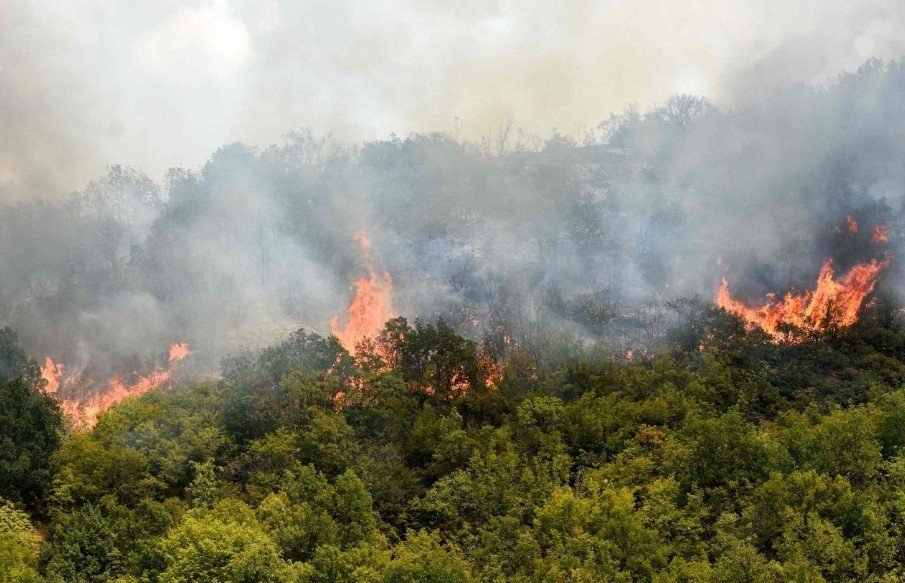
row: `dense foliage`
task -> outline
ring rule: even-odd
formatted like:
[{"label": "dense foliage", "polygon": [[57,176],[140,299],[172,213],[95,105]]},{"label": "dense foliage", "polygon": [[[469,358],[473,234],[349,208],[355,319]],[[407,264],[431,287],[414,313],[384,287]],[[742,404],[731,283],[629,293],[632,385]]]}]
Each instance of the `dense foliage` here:
[{"label": "dense foliage", "polygon": [[[0,427],[6,437],[53,457],[42,498],[28,507],[18,484],[4,483],[0,508],[0,581],[239,582],[276,581],[893,581],[905,576],[905,329],[880,301],[859,325],[791,345],[777,345],[707,305],[689,300],[680,307],[689,318],[660,353],[617,362],[594,347],[570,347],[570,356],[554,366],[513,349],[496,366],[484,347],[458,335],[444,323],[390,321],[381,337],[351,358],[335,340],[300,331],[268,349],[225,359],[220,382],[193,384],[124,401],[103,416],[91,433],[66,435],[61,444],[37,436],[57,426],[43,415],[20,416],[18,425]],[[20,378],[4,385],[4,402],[19,412],[33,406],[41,388]]]},{"label": "dense foliage", "polygon": [[62,420],[56,400],[40,391],[44,386],[36,363],[28,359],[18,343],[16,335],[11,329],[0,329],[0,496],[24,505],[31,510],[43,510],[51,482],[50,457],[61,441]]}]

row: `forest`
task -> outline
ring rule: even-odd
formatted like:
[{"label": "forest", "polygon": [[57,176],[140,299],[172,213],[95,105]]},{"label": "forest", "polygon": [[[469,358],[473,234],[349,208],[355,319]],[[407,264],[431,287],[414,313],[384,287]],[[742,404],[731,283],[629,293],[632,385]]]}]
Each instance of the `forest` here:
[{"label": "forest", "polygon": [[391,320],[376,341],[363,343],[353,359],[337,340],[299,330],[277,345],[224,359],[219,381],[187,384],[125,400],[101,416],[92,431],[63,437],[64,420],[54,399],[42,393],[37,363],[26,358],[9,330],[3,334],[2,418],[0,578],[5,581],[395,581],[895,581],[905,574],[905,389],[905,325],[888,304],[879,303],[857,325],[790,344],[773,344],[762,331],[747,332],[738,319],[705,303],[684,305],[689,321],[677,327],[657,356],[619,363],[597,350],[577,350],[555,365],[540,366],[533,356],[513,349],[497,368],[489,366],[481,347],[442,322]]},{"label": "forest", "polygon": [[269,148],[226,144],[199,169],[173,168],[161,185],[131,167],[117,166],[70,197],[3,206],[0,216],[0,582],[261,582],[654,581],[658,582],[897,581],[905,579],[905,328],[899,251],[905,190],[905,61],[872,62],[821,87],[794,86],[738,111],[721,110],[703,98],[680,94],[643,113],[632,107],[579,137],[526,135],[506,120],[473,143],[448,134],[417,134],[354,146],[299,130]]}]

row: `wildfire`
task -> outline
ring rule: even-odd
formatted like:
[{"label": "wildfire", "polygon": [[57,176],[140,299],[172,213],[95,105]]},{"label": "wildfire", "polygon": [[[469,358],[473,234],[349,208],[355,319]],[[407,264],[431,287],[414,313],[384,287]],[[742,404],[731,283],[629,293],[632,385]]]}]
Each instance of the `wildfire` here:
[{"label": "wildfire", "polygon": [[884,223],[880,223],[873,228],[871,240],[875,243],[887,243],[889,239],[888,226]]},{"label": "wildfire", "polygon": [[[157,367],[147,375],[128,385],[119,377],[113,377],[107,381],[107,390],[87,397],[60,399],[60,406],[73,429],[77,431],[89,430],[96,425],[99,415],[111,407],[129,397],[141,395],[170,381],[176,371],[176,365],[182,360],[193,353],[186,342],[172,344],[169,348],[168,365],[166,369]],[[42,369],[42,376],[47,382],[47,392],[52,394],[57,392],[63,372],[63,365],[54,363],[48,356]]]},{"label": "wildfire", "polygon": [[360,278],[354,281],[355,295],[347,310],[346,326],[341,328],[339,314],[330,319],[331,330],[350,354],[355,355],[357,346],[360,341],[377,336],[388,320],[394,317],[391,305],[392,279],[386,271],[380,278],[371,265],[370,256],[371,243],[363,231],[359,231],[355,237],[361,249],[368,272],[368,277]]},{"label": "wildfire", "polygon": [[788,334],[782,329],[790,327],[806,331],[818,331],[849,326],[857,321],[858,313],[866,297],[874,290],[879,273],[889,265],[889,258],[879,262],[875,259],[867,263],[857,264],[839,281],[835,280],[831,260],[826,260],[819,274],[815,290],[796,294],[789,290],[780,301],[771,296],[768,302],[758,307],[750,307],[731,297],[725,277],[717,293],[716,302],[718,306],[741,317],[749,327],[759,327],[772,336],[776,341],[789,340]]},{"label": "wildfire", "polygon": [[504,378],[504,371],[500,363],[488,353],[484,353],[479,357],[479,361],[485,380],[486,386],[491,389],[496,389],[501,385]]},{"label": "wildfire", "polygon": [[55,394],[58,390],[60,386],[60,380],[64,372],[64,365],[55,363],[50,356],[46,356],[44,364],[41,368],[41,376],[46,381],[45,392],[49,394]]},{"label": "wildfire", "polygon": [[849,215],[846,218],[847,227],[849,233],[853,234],[857,234],[858,230],[858,224],[856,219],[853,216]]},{"label": "wildfire", "polygon": [[168,363],[173,364],[194,353],[190,349],[187,342],[182,342],[180,343],[172,344],[169,349],[169,354]]}]

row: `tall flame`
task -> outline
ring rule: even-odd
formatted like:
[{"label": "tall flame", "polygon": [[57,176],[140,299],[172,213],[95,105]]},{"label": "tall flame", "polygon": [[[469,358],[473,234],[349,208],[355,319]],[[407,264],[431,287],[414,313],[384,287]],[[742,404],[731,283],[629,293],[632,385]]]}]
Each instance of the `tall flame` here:
[{"label": "tall flame", "polygon": [[372,338],[378,335],[388,320],[395,316],[391,307],[392,277],[386,272],[379,278],[371,264],[370,257],[371,242],[363,231],[359,231],[355,237],[361,249],[368,272],[368,277],[360,278],[354,281],[355,295],[348,308],[345,327],[341,327],[339,314],[330,319],[331,330],[350,354],[355,355],[358,343],[367,338]]},{"label": "tall flame", "polygon": [[858,313],[866,297],[874,290],[879,273],[889,265],[890,260],[878,261],[874,259],[867,263],[857,264],[839,281],[835,280],[831,260],[826,260],[819,274],[815,290],[796,294],[790,291],[779,301],[772,297],[766,304],[756,307],[750,307],[731,297],[725,277],[717,293],[716,302],[718,306],[742,318],[749,327],[760,327],[777,341],[790,339],[783,328],[792,327],[806,331],[816,331],[850,326],[857,321]]},{"label": "tall flame", "polygon": [[[129,397],[141,395],[170,381],[176,371],[176,365],[182,360],[193,353],[186,342],[173,344],[169,347],[168,368],[165,369],[158,367],[134,383],[127,385],[118,376],[107,380],[108,390],[81,398],[68,398],[60,400],[60,405],[72,428],[77,431],[89,430],[96,425],[99,415],[111,407]],[[59,387],[63,366],[54,364],[51,358],[47,357],[41,374],[48,382],[46,391],[54,394]]]},{"label": "tall flame", "polygon": [[58,390],[60,386],[60,380],[64,372],[64,365],[55,363],[50,356],[46,356],[44,364],[41,368],[41,376],[46,381],[45,392],[49,394],[55,394]]}]

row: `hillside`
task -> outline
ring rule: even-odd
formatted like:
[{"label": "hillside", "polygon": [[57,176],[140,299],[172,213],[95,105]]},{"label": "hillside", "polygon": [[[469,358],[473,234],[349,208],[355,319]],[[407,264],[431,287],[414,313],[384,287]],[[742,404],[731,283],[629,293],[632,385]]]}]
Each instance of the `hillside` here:
[{"label": "hillside", "polygon": [[[7,504],[3,509],[2,569],[12,581],[91,581],[558,581],[645,580],[668,581],[893,580],[905,574],[902,446],[905,441],[905,331],[895,312],[877,304],[857,325],[792,344],[777,344],[723,312],[691,301],[684,306],[689,318],[655,356],[619,362],[592,350],[547,346],[543,350],[568,354],[539,359],[514,351],[497,367],[488,365],[479,346],[444,325],[391,320],[377,342],[363,345],[353,359],[336,340],[299,331],[269,348],[224,359],[221,382],[182,385],[167,394],[156,390],[113,407],[91,431],[55,441],[46,436],[62,423],[53,401],[17,403],[24,380],[4,384],[3,428],[16,427],[15,447],[4,446],[0,484],[38,518],[39,536],[33,534],[27,516]],[[4,355],[18,354],[7,336]]]}]

